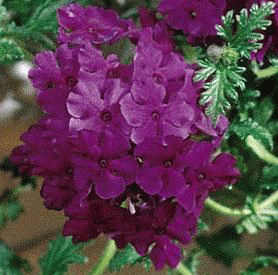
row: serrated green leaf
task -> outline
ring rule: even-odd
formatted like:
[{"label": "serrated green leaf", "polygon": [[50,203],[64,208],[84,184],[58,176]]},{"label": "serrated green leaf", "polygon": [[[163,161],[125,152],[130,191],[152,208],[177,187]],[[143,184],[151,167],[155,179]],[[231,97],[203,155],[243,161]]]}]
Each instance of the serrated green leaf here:
[{"label": "serrated green leaf", "polygon": [[275,106],[272,99],[269,97],[264,97],[266,98],[262,99],[254,110],[254,119],[261,125],[266,125],[266,124],[270,119],[274,113],[275,107]]},{"label": "serrated green leaf", "polygon": [[249,58],[250,52],[259,49],[262,45],[256,42],[259,40],[263,40],[263,36],[254,31],[263,30],[271,24],[271,21],[266,19],[268,16],[274,12],[274,2],[263,2],[260,8],[257,4],[253,4],[250,9],[250,13],[248,17],[247,9],[243,9],[236,17],[238,24],[237,30],[233,38],[229,40],[229,37],[224,37],[234,49],[235,48],[240,54],[243,57]]},{"label": "serrated green leaf", "polygon": [[0,275],[23,275],[22,271],[29,272],[32,270],[32,269],[29,263],[24,259],[18,256],[5,244],[1,241],[0,242]]},{"label": "serrated green leaf", "polygon": [[120,271],[123,268],[128,265],[133,265],[138,263],[142,263],[147,270],[151,267],[151,261],[149,257],[147,256],[140,256],[136,251],[131,245],[127,245],[123,250],[118,250],[115,255],[112,259],[109,264],[109,270],[112,272]]},{"label": "serrated green leaf", "polygon": [[278,166],[276,165],[272,165],[274,166],[265,166],[263,170],[263,177],[260,181],[260,186],[268,190],[278,190]]},{"label": "serrated green leaf", "polygon": [[273,149],[273,138],[270,132],[265,128],[261,126],[255,121],[250,118],[246,119],[248,120],[240,121],[235,121],[230,125],[229,130],[230,131],[236,134],[241,140],[245,140],[249,135],[251,135],[256,139],[258,140],[268,148]]},{"label": "serrated green leaf", "polygon": [[259,275],[262,273],[258,272],[258,271],[263,268],[267,267],[272,266],[278,267],[278,259],[277,257],[269,256],[258,256],[260,257],[256,257],[247,269],[241,272],[240,275]]},{"label": "serrated green leaf", "polygon": [[72,244],[72,237],[65,237],[59,236],[54,240],[49,241],[48,249],[46,255],[39,259],[39,264],[42,271],[43,275],[62,275],[67,271],[70,264],[81,263],[85,263],[88,258],[80,254],[80,251],[84,244]]},{"label": "serrated green leaf", "polygon": [[198,233],[205,231],[208,231],[209,230],[209,226],[202,220],[204,219],[199,218],[197,222],[198,222]]},{"label": "serrated green leaf", "polygon": [[35,177],[32,177],[26,174],[23,174],[19,172],[19,167],[12,163],[8,157],[6,157],[0,165],[0,170],[4,171],[5,172],[10,172],[12,173],[12,177],[16,178],[19,177],[21,181],[21,185],[24,186],[30,185],[33,189],[34,188],[37,186],[36,179]]},{"label": "serrated green leaf", "polygon": [[24,54],[22,49],[16,44],[16,42],[11,39],[3,38],[1,39],[0,40],[0,63],[5,64],[9,64],[19,60],[21,60],[24,58]]},{"label": "serrated green leaf", "polygon": [[196,249],[192,249],[189,253],[186,260],[184,261],[183,262],[183,263],[188,269],[192,274],[197,274],[197,270],[199,263],[199,258],[203,253],[203,251],[199,248],[194,248]]},{"label": "serrated green leaf", "polygon": [[1,197],[0,198],[0,228],[3,228],[8,221],[13,220],[14,220],[19,217],[19,216],[23,211],[23,207],[21,203],[20,203],[18,199],[18,195],[15,194],[13,189],[11,190],[5,190]]},{"label": "serrated green leaf", "polygon": [[274,223],[273,222],[278,220],[278,208],[272,205],[269,205],[263,208],[256,209],[256,205],[258,205],[258,201],[255,200],[250,197],[247,197],[247,200],[245,208],[250,210],[250,214],[243,217],[240,222],[236,227],[238,233],[240,234],[246,232],[250,234],[255,234],[259,232],[260,230],[264,230],[268,228],[270,223]]}]

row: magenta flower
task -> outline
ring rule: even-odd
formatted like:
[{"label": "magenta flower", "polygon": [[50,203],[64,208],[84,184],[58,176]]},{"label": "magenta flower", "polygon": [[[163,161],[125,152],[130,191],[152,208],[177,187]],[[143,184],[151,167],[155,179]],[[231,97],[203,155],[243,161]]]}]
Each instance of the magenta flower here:
[{"label": "magenta flower", "polygon": [[29,77],[31,80],[34,87],[37,88],[37,101],[47,112],[56,116],[67,116],[66,104],[66,100],[70,91],[74,88],[78,81],[77,75],[79,70],[78,53],[78,48],[71,49],[66,45],[62,45],[57,49],[56,53],[48,52],[39,53],[35,58],[35,63],[37,67],[29,71]]},{"label": "magenta flower", "polygon": [[41,189],[40,194],[44,200],[44,206],[49,209],[60,210],[64,209],[71,201],[72,198],[76,193],[74,186],[73,180],[72,173],[69,171],[68,175],[57,176],[53,177],[50,176],[45,178],[43,185]]},{"label": "magenta flower", "polygon": [[59,25],[59,30],[58,41],[61,43],[84,44],[88,41],[97,46],[106,43],[112,43],[128,35],[131,28],[134,28],[132,21],[120,19],[114,11],[110,10],[104,10],[100,8],[91,6],[83,7],[76,3],[72,3],[59,9],[57,14]]},{"label": "magenta flower", "polygon": [[189,243],[192,237],[192,233],[196,231],[196,218],[190,213],[188,213],[176,203],[172,203],[168,200],[165,201],[160,203],[153,209],[144,209],[134,216],[134,223],[136,228],[136,232],[119,234],[113,237],[115,240],[119,248],[123,247],[129,242],[133,245],[138,253],[143,256],[146,254],[150,246],[154,244],[150,253],[152,259],[157,270],[162,269],[167,262],[173,268],[177,266],[181,258],[181,250],[176,244],[172,243],[171,239],[178,240],[184,244]]},{"label": "magenta flower", "polygon": [[113,133],[99,133],[84,130],[79,132],[78,138],[73,149],[75,153],[73,160],[75,167],[74,182],[76,187],[79,191],[83,191],[87,193],[91,190],[91,186],[94,185],[96,194],[103,199],[114,198],[124,192],[126,186],[134,182],[137,171],[137,165],[134,159],[128,155],[129,147],[128,140],[119,134]]},{"label": "magenta flower", "polygon": [[218,0],[214,1],[210,0],[195,0],[191,1],[185,0],[162,0],[159,5],[158,10],[164,14],[166,22],[173,28],[177,30],[182,30],[187,37],[189,42],[195,38],[203,38],[212,35],[216,35],[215,25],[221,23],[221,14],[222,16],[226,5],[226,0]]},{"label": "magenta flower", "polygon": [[185,186],[185,181],[183,173],[185,167],[183,159],[184,157],[184,145],[181,138],[174,136],[168,136],[164,139],[167,145],[162,145],[160,138],[147,138],[135,148],[135,156],[143,163],[141,168],[139,170],[136,180],[137,184],[147,193],[151,195],[156,194],[166,197],[176,196],[184,190]]},{"label": "magenta flower", "polygon": [[11,156],[11,161],[19,166],[22,173],[26,173],[32,175],[37,175],[45,177],[45,178],[41,192],[46,207],[51,209],[60,210],[64,208],[70,201],[75,192],[73,182],[73,166],[71,160],[72,154],[69,141],[67,134],[68,130],[65,122],[63,122],[51,116],[47,116],[39,121],[39,123],[34,125],[20,138],[26,143],[14,149]]},{"label": "magenta flower", "polygon": [[110,77],[109,73],[110,71],[118,68],[119,62],[117,58],[113,55],[109,56],[106,61],[101,52],[88,44],[85,48],[80,51],[79,59],[80,61],[80,69],[78,83],[75,90],[68,95],[67,104],[68,111],[71,116],[70,125],[70,131],[77,132],[84,129],[89,130],[93,130],[98,132],[105,131],[105,129],[114,130],[118,131],[126,135],[130,133],[130,127],[125,120],[120,111],[120,106],[118,102],[121,97],[125,92],[126,88],[126,84],[122,83],[121,78]]},{"label": "magenta flower", "polygon": [[179,54],[172,52],[166,52],[161,49],[158,42],[154,41],[153,35],[156,33],[150,27],[142,30],[136,49],[136,53],[134,63],[134,70],[133,74],[131,92],[134,98],[137,102],[142,103],[150,97],[156,97],[162,100],[169,100],[170,95],[172,95],[177,88],[172,91],[173,87],[178,86],[180,89],[183,85],[183,81],[185,76],[185,71],[186,65],[183,59]]},{"label": "magenta flower", "polygon": [[166,135],[175,135],[183,138],[187,138],[190,132],[190,128],[193,123],[194,117],[194,109],[180,97],[176,97],[167,104],[163,104],[163,102],[157,98],[149,98],[145,104],[139,104],[133,99],[131,94],[128,94],[120,101],[122,114],[132,128],[130,137],[133,142],[137,144],[141,143],[146,137],[160,137],[162,142],[164,142]]},{"label": "magenta flower", "polygon": [[77,196],[75,196],[72,201],[70,205],[66,208],[65,212],[69,219],[65,224],[63,230],[63,235],[67,236],[72,234],[74,242],[85,242],[96,238],[100,233],[104,233],[108,234],[112,236],[121,232],[132,232],[135,230],[134,226],[131,221],[129,213],[126,209],[114,206],[103,200],[99,199],[90,199],[84,200]]},{"label": "magenta flower", "polygon": [[220,153],[212,160],[212,155],[215,149],[214,145],[208,142],[202,141],[204,142],[194,143],[188,142],[191,147],[188,151],[183,161],[185,165],[184,175],[186,187],[177,197],[179,203],[186,209],[188,209],[199,215],[204,201],[210,192],[223,187],[226,185],[235,184],[240,174],[239,170],[235,166],[236,160],[232,155],[225,153]]}]

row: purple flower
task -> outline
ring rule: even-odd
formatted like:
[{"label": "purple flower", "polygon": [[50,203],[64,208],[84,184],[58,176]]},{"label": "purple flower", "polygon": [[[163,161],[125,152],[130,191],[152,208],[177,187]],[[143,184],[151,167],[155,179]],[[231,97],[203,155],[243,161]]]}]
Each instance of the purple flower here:
[{"label": "purple flower", "polygon": [[[130,133],[130,127],[125,120],[120,111],[120,106],[118,102],[122,95],[125,93],[127,86],[120,78],[110,77],[109,72],[118,68],[119,62],[116,56],[111,55],[105,60],[101,52],[88,44],[80,52],[79,58],[80,62],[80,71],[78,77],[78,83],[75,90],[69,94],[67,101],[67,107],[68,111],[71,116],[70,125],[70,130],[74,132],[86,129],[100,132],[106,129],[118,131],[126,135]],[[123,74],[119,73],[119,77],[124,76],[124,71]]]},{"label": "purple flower", "polygon": [[148,137],[160,137],[161,142],[165,143],[165,137],[168,135],[173,135],[186,138],[190,135],[190,128],[193,123],[194,117],[194,109],[179,96],[172,99],[168,104],[164,104],[159,98],[149,98],[145,104],[139,104],[133,99],[131,94],[127,94],[121,101],[121,110],[123,115],[132,129],[130,138],[134,143],[138,144]]},{"label": "purple flower", "polygon": [[41,195],[44,199],[44,203],[47,208],[58,210],[62,209],[69,203],[70,199],[75,193],[73,182],[73,168],[71,160],[72,153],[71,148],[67,134],[68,132],[67,123],[50,116],[47,116],[40,120],[38,124],[33,125],[27,132],[23,134],[21,138],[26,144],[20,146],[14,149],[11,155],[11,161],[19,166],[20,172],[32,175],[37,175],[45,177],[45,179],[41,191]]},{"label": "purple flower", "polygon": [[78,55],[79,48],[71,49],[66,45],[62,45],[57,49],[56,53],[50,52],[45,52],[37,54],[35,58],[35,63],[37,67],[29,71],[29,77],[31,80],[34,87],[38,89],[37,101],[47,112],[56,116],[67,116],[66,105],[66,100],[69,93],[74,88],[78,81],[77,75],[79,70]]},{"label": "purple flower", "polygon": [[77,189],[88,193],[91,189],[91,186],[94,185],[96,194],[103,199],[114,198],[124,192],[126,186],[134,182],[137,171],[137,165],[135,160],[127,154],[130,148],[128,140],[119,134],[110,132],[111,133],[105,132],[99,133],[83,130],[78,133],[78,138],[74,141],[75,145],[73,149],[75,152],[75,156],[73,159],[75,166],[74,182]]},{"label": "purple flower", "polygon": [[56,176],[52,176],[46,177],[43,183],[43,185],[40,191],[40,195],[44,200],[44,206],[49,209],[60,210],[64,209],[70,202],[72,198],[75,194],[76,193],[74,187],[72,173],[67,174],[69,175]]},{"label": "purple flower", "polygon": [[[175,86],[180,88],[184,85],[182,81],[185,77],[185,71],[186,65],[183,58],[179,54],[172,52],[164,52],[153,38],[154,30],[150,27],[142,30],[140,36],[136,49],[136,53],[134,61],[134,70],[133,74],[131,92],[135,100],[140,103],[145,101],[150,97],[157,97],[162,100],[169,100],[169,97],[174,93],[177,88]],[[171,90],[175,87],[174,91]]]},{"label": "purple flower", "polygon": [[226,185],[237,183],[236,182],[240,174],[239,170],[235,167],[236,159],[231,155],[227,153],[220,153],[212,160],[212,155],[215,149],[214,145],[208,142],[204,141],[194,143],[190,142],[191,147],[188,151],[184,159],[185,168],[184,173],[186,187],[177,197],[178,201],[185,209],[189,209],[199,215],[204,201],[210,191],[213,191]]},{"label": "purple flower", "polygon": [[110,10],[104,10],[100,8],[91,6],[83,7],[75,2],[68,5],[60,8],[59,7],[57,15],[59,24],[59,31],[58,40],[60,43],[83,44],[89,41],[94,45],[98,46],[104,43],[112,43],[128,35],[131,28],[134,28],[132,21],[120,19],[114,11]]},{"label": "purple flower", "polygon": [[27,143],[14,149],[11,156],[11,161],[20,166],[20,171],[23,173],[27,173],[31,175],[48,176],[60,174],[61,175],[69,169],[71,168],[71,150],[67,134],[69,133],[65,122],[63,122],[51,116],[46,116],[40,120],[38,124],[33,125],[28,131],[21,136],[21,140]]},{"label": "purple flower", "polygon": [[134,224],[136,228],[136,232],[119,234],[113,237],[116,242],[118,247],[122,248],[129,242],[133,245],[138,253],[142,256],[146,255],[152,245],[154,244],[151,250],[150,254],[157,270],[162,269],[167,262],[173,268],[177,266],[181,258],[181,249],[170,240],[174,239],[177,240],[184,244],[189,243],[196,229],[196,218],[191,213],[187,213],[184,209],[177,204],[167,200],[160,203],[153,209],[144,209],[140,212],[134,215]]},{"label": "purple flower", "polygon": [[[156,44],[159,48],[160,49],[166,53],[167,52],[173,52],[175,45],[173,39],[173,32],[168,26],[165,21],[159,21],[157,20],[155,15],[155,11],[150,11],[143,7],[139,7],[140,24],[143,29],[145,28],[152,27],[153,35],[153,39],[156,43]],[[131,33],[131,40],[134,41],[135,39],[135,44],[137,44],[139,39],[142,34],[142,30],[138,30]]]},{"label": "purple flower", "polygon": [[85,200],[80,198],[79,196],[75,196],[71,202],[65,210],[65,214],[70,218],[65,224],[63,230],[63,235],[67,236],[72,235],[74,242],[85,242],[95,238],[101,233],[105,233],[112,236],[118,234],[122,232],[132,232],[135,230],[130,218],[130,215],[127,209],[122,208],[111,205],[110,203],[100,199],[93,199],[93,200],[89,198]]},{"label": "purple flower", "polygon": [[216,35],[215,25],[221,23],[221,14],[222,16],[226,5],[226,0],[195,0],[191,1],[185,0],[162,0],[159,5],[158,10],[164,14],[166,22],[173,28],[178,30],[182,30],[187,37],[189,42],[195,38],[203,38],[212,35]]},{"label": "purple flower", "polygon": [[185,168],[183,160],[184,156],[184,145],[181,138],[174,136],[168,136],[164,139],[167,145],[162,145],[160,138],[147,138],[135,148],[134,155],[143,163],[136,178],[136,183],[147,193],[152,195],[157,194],[167,198],[168,197],[175,196],[183,191],[185,187],[185,180],[183,174],[184,168]]}]

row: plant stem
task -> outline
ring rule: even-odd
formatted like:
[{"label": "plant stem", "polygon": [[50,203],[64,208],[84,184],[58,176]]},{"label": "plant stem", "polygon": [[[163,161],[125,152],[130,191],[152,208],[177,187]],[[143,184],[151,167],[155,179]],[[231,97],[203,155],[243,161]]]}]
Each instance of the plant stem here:
[{"label": "plant stem", "polygon": [[97,275],[102,274],[109,264],[111,259],[112,259],[116,252],[116,245],[114,240],[109,240],[101,257],[100,260],[96,266],[95,265],[90,274],[88,275]]},{"label": "plant stem", "polygon": [[270,153],[271,152],[267,151],[265,147],[257,140],[252,136],[250,134],[246,139],[246,143],[258,156],[259,157],[266,162],[267,162],[270,164],[278,165],[278,158]]},{"label": "plant stem", "polygon": [[210,198],[208,198],[205,202],[206,206],[210,207],[211,208],[217,212],[220,213],[224,214],[228,216],[238,216],[240,217],[245,216],[252,213],[251,212],[251,211],[247,209],[233,209],[222,205],[216,202]]},{"label": "plant stem", "polygon": [[185,275],[193,275],[190,271],[190,269],[189,271],[187,267],[185,267],[181,262],[176,269],[176,272],[177,270],[180,274]]},{"label": "plant stem", "polygon": [[278,201],[278,191],[276,191],[261,203],[259,204],[259,208],[261,209],[266,208],[266,207],[271,205]]},{"label": "plant stem", "polygon": [[[224,214],[228,216],[236,216],[241,217],[246,216],[251,214],[251,210],[247,209],[232,209],[228,207],[222,205],[216,202],[210,198],[208,198],[205,203],[206,205],[214,210],[219,213]],[[263,202],[259,203],[257,207],[256,206],[256,211],[258,214],[262,212],[263,212],[264,209],[278,201],[278,191],[276,191],[266,199]]]},{"label": "plant stem", "polygon": [[258,79],[260,79],[270,77],[278,73],[278,67],[276,66],[270,66],[270,67],[263,69],[258,69],[254,70],[254,72],[256,75]]}]

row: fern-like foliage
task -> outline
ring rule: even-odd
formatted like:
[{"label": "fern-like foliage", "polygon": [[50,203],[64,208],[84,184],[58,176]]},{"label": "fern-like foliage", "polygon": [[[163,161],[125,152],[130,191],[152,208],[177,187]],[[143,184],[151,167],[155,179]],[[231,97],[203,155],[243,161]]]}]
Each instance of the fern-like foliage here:
[{"label": "fern-like foliage", "polygon": [[272,205],[268,205],[261,209],[260,207],[258,210],[258,203],[257,198],[254,199],[250,197],[247,197],[246,208],[250,210],[250,214],[243,217],[240,222],[236,227],[237,231],[239,234],[247,232],[247,233],[251,234],[255,234],[259,232],[260,230],[264,230],[268,228],[270,224],[277,221],[278,219],[278,209],[276,206]]},{"label": "fern-like foliage", "polygon": [[[238,60],[244,58],[249,58],[251,52],[259,49],[263,45],[257,41],[262,40],[264,36],[256,31],[265,30],[272,22],[266,19],[274,10],[275,3],[271,2],[264,2],[260,7],[256,4],[252,5],[248,14],[247,9],[243,9],[238,15],[234,16],[233,11],[229,11],[226,15],[222,17],[222,25],[216,25],[217,34],[227,42],[220,53],[220,57],[216,59],[209,56],[203,56],[199,62],[201,69],[196,75],[195,81],[205,81],[204,87],[205,91],[201,95],[200,104],[206,106],[206,114],[211,117],[212,121],[216,123],[218,117],[231,108],[231,101],[236,104],[238,97],[238,90],[244,90],[246,79],[242,76],[246,68],[238,65]],[[233,30],[236,23],[236,31]]]}]

